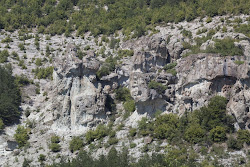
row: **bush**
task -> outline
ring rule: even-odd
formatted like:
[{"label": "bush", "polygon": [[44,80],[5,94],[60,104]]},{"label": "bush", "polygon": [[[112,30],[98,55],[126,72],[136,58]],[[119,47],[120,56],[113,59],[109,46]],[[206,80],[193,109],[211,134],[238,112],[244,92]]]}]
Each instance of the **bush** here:
[{"label": "bush", "polygon": [[136,143],[130,143],[130,148],[135,148],[137,146]]},{"label": "bush", "polygon": [[95,137],[95,131],[91,130],[90,130],[85,134],[85,138],[87,143],[92,143],[90,142],[94,141]]},{"label": "bush", "polygon": [[195,144],[200,142],[204,140],[203,139],[206,133],[207,132],[203,129],[201,127],[199,124],[193,124],[195,125],[190,125],[187,129],[185,133],[185,138],[188,142],[193,143]]},{"label": "bush", "polygon": [[58,152],[62,149],[61,148],[60,144],[56,143],[51,143],[49,147],[50,148],[52,152]]},{"label": "bush", "polygon": [[25,51],[25,48],[24,43],[20,43],[18,46],[21,51]]},{"label": "bush", "polygon": [[35,62],[36,66],[42,66],[42,59],[41,58],[37,58]]},{"label": "bush", "polygon": [[234,138],[233,137],[229,137],[228,142],[227,140],[227,144],[228,148],[235,150],[239,150],[242,149],[243,145],[244,144],[238,141]]},{"label": "bush", "polygon": [[150,123],[146,117],[143,117],[139,122],[138,120],[138,125],[139,133],[140,135],[145,136],[153,133],[154,129],[153,126],[154,125]]},{"label": "bush", "polygon": [[129,135],[130,137],[134,137],[136,134],[137,133],[135,128],[131,128],[129,131]]},{"label": "bush", "polygon": [[60,140],[59,136],[54,135],[54,136],[51,137],[51,143],[59,143],[60,141]]},{"label": "bush", "polygon": [[161,115],[161,116],[156,118],[154,125],[154,135],[156,138],[163,139],[169,139],[169,141],[172,141],[173,137],[174,139],[178,133],[178,117],[174,114],[164,114],[166,115]]},{"label": "bush", "polygon": [[130,100],[126,100],[126,102],[124,102],[123,106],[126,112],[130,112],[130,113],[134,112],[136,108],[135,107],[135,101],[132,99],[128,99]]},{"label": "bush", "polygon": [[162,84],[152,80],[152,81],[149,82],[148,86],[150,89],[154,89],[160,94],[164,94],[166,89],[167,89],[167,87],[163,85]]},{"label": "bush", "polygon": [[235,28],[235,31],[241,33],[245,34],[246,36],[250,38],[250,25],[248,24],[240,24],[239,26]]},{"label": "bush", "polygon": [[80,150],[83,146],[83,142],[81,138],[79,137],[73,137],[71,141],[70,140],[70,144],[69,148],[72,153],[75,151]]},{"label": "bush", "polygon": [[243,51],[242,48],[240,48],[234,45],[235,40],[234,40],[230,38],[226,38],[221,40],[216,40],[215,43],[214,48],[210,48],[206,51],[209,52],[214,53],[218,53],[222,55],[223,56],[233,56],[238,55],[236,56],[241,56],[243,55]]},{"label": "bush", "polygon": [[15,132],[14,137],[16,141],[18,144],[19,148],[23,147],[24,146],[28,143],[29,136],[28,134],[28,130],[22,126],[19,125],[16,130],[16,134]]},{"label": "bush", "polygon": [[42,162],[46,160],[46,156],[44,154],[40,154],[38,160],[40,162]]},{"label": "bush", "polygon": [[210,132],[209,136],[212,141],[217,142],[221,142],[226,140],[226,130],[225,128],[220,126],[216,126],[216,127],[210,130]]},{"label": "bush", "polygon": [[20,87],[31,84],[33,82],[31,81],[27,78],[28,77],[22,74],[19,76],[15,76],[16,79],[15,80],[16,84],[20,86]]},{"label": "bush", "polygon": [[130,91],[128,88],[122,87],[120,87],[115,91],[116,95],[117,96],[115,96],[117,100],[122,101],[126,101],[126,100],[131,98]]},{"label": "bush", "polygon": [[116,99],[120,101],[121,101],[125,102],[123,104],[123,108],[124,106],[125,111],[130,113],[134,111],[135,111],[135,102],[131,96],[130,94],[130,90],[127,88],[123,87],[119,87],[115,92],[116,92]]},{"label": "bush", "polygon": [[37,68],[34,70],[35,74],[35,76],[39,79],[45,79],[50,78],[48,79],[53,79],[52,76],[54,67],[52,65],[51,67],[43,68]]},{"label": "bush", "polygon": [[193,118],[198,120],[203,129],[210,130],[216,127],[217,126],[225,127],[227,131],[232,131],[234,130],[233,123],[233,118],[230,116],[226,114],[226,111],[227,99],[223,97],[219,96],[214,96],[216,97],[211,98],[209,103],[207,107],[202,107],[199,112],[194,112],[192,116]]},{"label": "bush", "polygon": [[[173,68],[175,68],[177,64],[175,61],[174,63],[170,63],[164,66],[164,70],[168,73],[171,73],[174,77],[177,73],[176,70]],[[192,46],[191,45],[187,46],[184,45],[186,43],[183,43],[183,47],[186,48],[184,47],[189,47],[185,49],[190,49],[188,48]]]},{"label": "bush", "polygon": [[110,139],[109,137],[108,143],[109,145],[113,145],[118,143],[120,141],[115,137],[111,137]]},{"label": "bush", "polygon": [[107,127],[105,125],[101,124],[100,123],[94,131],[92,130],[90,130],[86,133],[85,138],[88,144],[89,143],[90,143],[96,139],[97,139],[97,140],[102,138],[108,135],[109,131]]},{"label": "bush", "polygon": [[1,42],[4,43],[8,43],[13,42],[13,41],[10,36],[7,36],[4,40],[3,38]]},{"label": "bush", "polygon": [[117,62],[116,58],[114,58],[111,56],[109,57],[105,60],[105,62],[97,72],[96,74],[99,79],[100,79],[104,76],[106,76],[110,74],[111,72],[115,70],[115,65],[116,67]]},{"label": "bush", "polygon": [[192,37],[192,32],[191,32],[187,30],[183,29],[182,32],[183,36],[186,37],[187,37],[191,39]]},{"label": "bush", "polygon": [[0,63],[2,63],[7,62],[9,55],[10,57],[8,50],[4,49],[6,50],[0,51]]},{"label": "bush", "polygon": [[131,57],[134,55],[134,51],[132,50],[119,50],[118,52],[118,56],[120,59],[124,57],[128,57],[126,56]]},{"label": "bush", "polygon": [[250,145],[250,132],[247,130],[238,130],[237,133],[237,141],[242,142],[240,143],[244,143],[244,142],[249,145]]}]

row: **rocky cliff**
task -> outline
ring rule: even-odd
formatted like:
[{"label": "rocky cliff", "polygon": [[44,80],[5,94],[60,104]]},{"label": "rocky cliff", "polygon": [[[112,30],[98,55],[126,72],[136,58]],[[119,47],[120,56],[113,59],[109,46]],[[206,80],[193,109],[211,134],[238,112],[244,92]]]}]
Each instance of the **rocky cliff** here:
[{"label": "rocky cliff", "polygon": [[[118,110],[124,111],[123,105],[115,100],[115,91],[119,86],[128,88],[135,103],[135,110],[125,121],[125,129],[116,135],[122,141],[130,126],[137,127],[137,122],[142,117],[152,117],[159,110],[165,113],[174,113],[182,116],[186,111],[191,112],[208,104],[209,99],[216,95],[224,96],[228,99],[227,112],[234,117],[236,121],[235,125],[236,129],[250,129],[250,114],[249,110],[250,102],[250,53],[250,39],[242,33],[224,32],[219,30],[211,38],[201,44],[201,48],[208,48],[214,40],[229,37],[237,40],[234,44],[243,50],[244,55],[223,56],[219,53],[192,53],[188,56],[184,55],[192,51],[184,46],[184,42],[189,42],[195,46],[193,39],[200,36],[197,31],[205,27],[209,30],[216,26],[222,26],[219,16],[210,23],[194,21],[190,23],[184,22],[163,27],[157,27],[157,33],[126,41],[121,41],[118,49],[108,48],[108,44],[104,44],[107,48],[104,53],[97,55],[100,48],[89,35],[90,40],[74,37],[65,42],[63,37],[57,36],[51,38],[49,42],[54,47],[53,68],[53,80],[35,79],[40,85],[42,94],[35,94],[31,85],[24,90],[29,98],[22,105],[23,110],[29,109],[34,111],[27,117],[23,116],[22,123],[28,120],[35,121],[36,125],[31,131],[29,143],[31,147],[27,149],[28,155],[23,151],[19,154],[20,149],[14,153],[20,155],[20,161],[14,162],[13,152],[8,152],[9,156],[1,158],[3,163],[11,165],[20,165],[24,157],[31,159],[37,157],[39,154],[49,152],[48,141],[51,135],[56,134],[64,138],[62,143],[63,155],[73,155],[67,148],[68,143],[72,136],[85,134],[87,130],[94,128],[101,123],[107,124],[114,113],[111,111],[108,103],[113,100]],[[118,50],[133,50],[133,55],[120,57],[117,61],[115,69],[105,76],[98,78],[96,74],[105,63],[108,54],[118,57]],[[30,77],[34,77],[30,69],[34,69],[34,65],[30,65],[26,71],[14,64],[14,73],[24,73]],[[6,133],[0,138],[3,142],[12,139],[15,127],[6,129]],[[148,85],[152,80],[164,86],[164,91],[159,92]],[[86,54],[81,60],[77,55],[79,49],[83,50],[88,44],[93,50],[86,50]],[[190,31],[192,35],[191,40],[181,33],[183,29]],[[27,49],[28,60],[32,59],[35,55],[32,50]],[[123,120],[118,117],[114,124],[119,125]],[[16,43],[13,44],[12,50],[17,50]],[[121,32],[117,38],[123,38]],[[234,27],[228,24],[228,29]],[[57,52],[61,46],[62,51]],[[166,68],[172,63],[172,67]],[[241,16],[243,20],[247,17]],[[44,148],[39,150],[39,146]],[[38,162],[34,160],[34,165]],[[48,61],[45,66],[49,65]],[[55,159],[56,155],[52,154]]]}]

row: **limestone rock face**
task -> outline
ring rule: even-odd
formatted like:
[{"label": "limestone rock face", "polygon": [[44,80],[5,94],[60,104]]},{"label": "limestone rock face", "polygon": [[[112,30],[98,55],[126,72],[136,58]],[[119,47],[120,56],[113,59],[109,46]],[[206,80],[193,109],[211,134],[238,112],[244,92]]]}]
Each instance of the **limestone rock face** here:
[{"label": "limestone rock face", "polygon": [[178,72],[178,81],[175,86],[176,90],[176,102],[175,109],[182,113],[185,111],[197,109],[205,105],[210,98],[215,95],[219,95],[227,97],[229,100],[228,106],[228,111],[237,119],[238,125],[242,128],[249,128],[249,85],[250,77],[249,73],[250,69],[248,63],[246,62],[240,65],[235,64],[236,59],[243,59],[245,58],[233,57],[221,57],[220,55],[212,54],[199,54],[197,55],[192,55],[186,58],[179,60],[176,68]]},{"label": "limestone rock face", "polygon": [[59,129],[68,129],[73,131],[71,132],[75,132],[86,129],[87,127],[91,127],[101,120],[106,118],[105,109],[105,103],[106,95],[103,91],[100,84],[97,83],[95,74],[99,67],[99,62],[93,57],[85,57],[82,61],[77,58],[71,54],[69,54],[59,60],[55,61],[54,67],[55,67],[53,75],[52,94],[49,96],[53,96],[52,101],[52,107],[50,107],[55,109],[52,114],[53,121],[52,128]]}]

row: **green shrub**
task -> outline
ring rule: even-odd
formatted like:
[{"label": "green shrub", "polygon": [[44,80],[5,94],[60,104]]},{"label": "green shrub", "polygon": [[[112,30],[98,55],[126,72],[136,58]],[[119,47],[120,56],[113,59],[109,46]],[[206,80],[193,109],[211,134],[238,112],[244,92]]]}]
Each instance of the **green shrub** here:
[{"label": "green shrub", "polygon": [[109,46],[111,49],[115,49],[114,48],[119,46],[120,39],[111,38]]},{"label": "green shrub", "polygon": [[60,144],[56,143],[52,143],[49,145],[49,149],[50,148],[52,152],[58,152],[62,149],[61,148]]},{"label": "green shrub", "polygon": [[216,126],[216,127],[210,130],[210,132],[209,136],[212,141],[217,142],[221,142],[226,140],[226,130],[225,128],[220,126]]},{"label": "green shrub", "polygon": [[13,41],[9,35],[4,39],[3,38],[1,42],[4,43],[8,43],[13,42]]},{"label": "green shrub", "polygon": [[227,140],[227,144],[228,148],[235,150],[239,150],[242,149],[243,145],[243,143],[238,141],[234,138],[233,137],[229,137],[228,142]]},{"label": "green shrub", "polygon": [[42,59],[41,58],[37,58],[35,62],[36,66],[42,66]]},{"label": "green shrub", "polygon": [[239,26],[235,28],[235,31],[241,33],[245,34],[246,36],[250,38],[250,25],[248,24],[240,24]]},{"label": "green shrub", "polygon": [[40,162],[42,162],[46,160],[46,156],[44,154],[40,154],[38,160]]},{"label": "green shrub", "polygon": [[155,81],[151,80],[148,85],[148,86],[150,89],[154,89],[160,94],[164,94],[166,89],[167,89],[167,87],[163,85],[162,84]]},{"label": "green shrub", "polygon": [[111,137],[110,139],[109,137],[108,143],[109,145],[113,145],[118,143],[120,141],[115,137]]},{"label": "green shrub", "polygon": [[219,96],[214,96],[216,97],[211,98],[209,103],[208,106],[204,107],[201,108],[200,111],[197,111],[193,112],[192,117],[194,120],[196,119],[202,127],[202,128],[207,130],[208,131],[216,127],[217,126],[225,127],[227,131],[233,131],[234,127],[233,126],[233,118],[230,116],[226,114],[226,111],[227,99],[223,97]]},{"label": "green shrub", "polygon": [[129,131],[129,135],[130,137],[134,137],[136,135],[137,131],[135,128],[131,128]]},{"label": "green shrub", "polygon": [[0,63],[2,63],[7,62],[9,55],[10,57],[8,50],[4,49],[6,50],[0,51]]},{"label": "green shrub", "polygon": [[20,86],[20,87],[23,86],[28,85],[32,83],[32,81],[27,78],[28,77],[22,74],[19,76],[15,76],[16,79],[15,80],[16,84]]},{"label": "green shrub", "polygon": [[135,111],[135,102],[131,96],[130,94],[130,90],[128,88],[122,87],[120,87],[115,91],[116,95],[116,99],[120,101],[121,101],[125,102],[123,104],[123,108],[124,106],[125,111],[130,113],[134,111]]},{"label": "green shrub", "polygon": [[120,101],[126,101],[126,100],[131,98],[130,91],[128,88],[122,87],[120,87],[115,91],[116,95],[116,99]]},{"label": "green shrub", "polygon": [[60,137],[55,135],[51,137],[51,143],[59,143],[60,141]]},{"label": "green shrub", "polygon": [[104,76],[106,76],[110,74],[110,70],[109,67],[104,65],[105,66],[103,66],[98,70],[96,74],[99,79],[100,79]]},{"label": "green shrub", "polygon": [[77,50],[76,58],[77,56],[80,60],[84,59],[82,58],[87,54],[81,51],[82,50]]},{"label": "green shrub", "polygon": [[191,143],[198,143],[204,140],[205,139],[203,139],[206,133],[207,132],[203,129],[201,127],[199,124],[193,124],[195,125],[190,125],[187,129],[185,133],[185,139]]},{"label": "green shrub", "polygon": [[73,137],[71,141],[70,140],[70,144],[69,148],[72,153],[75,151],[80,150],[83,146],[83,142],[81,138],[79,137]]},{"label": "green shrub", "polygon": [[135,148],[137,146],[136,143],[130,143],[130,148]]},{"label": "green shrub", "polygon": [[210,48],[206,51],[209,52],[214,53],[218,53],[222,55],[223,56],[236,56],[234,55],[242,56],[243,54],[243,50],[240,48],[234,45],[235,40],[234,40],[230,38],[224,38],[226,39],[219,40],[215,40],[215,43],[214,48]]},{"label": "green shrub", "polygon": [[87,143],[90,143],[96,139],[98,140],[108,135],[109,134],[109,130],[105,125],[101,124],[99,124],[95,130],[90,130],[86,133],[85,138]]},{"label": "green shrub", "polygon": [[45,78],[53,79],[52,76],[54,68],[52,65],[51,67],[41,68],[37,68],[34,70],[35,74],[35,76],[39,79],[47,79]]},{"label": "green shrub", "polygon": [[171,141],[176,137],[178,130],[178,117],[174,114],[165,114],[158,117],[156,119],[154,125],[154,136],[157,138],[161,139],[165,139],[165,138]]},{"label": "green shrub", "polygon": [[25,51],[25,48],[24,43],[20,43],[18,46],[21,51]]},{"label": "green shrub", "polygon": [[24,146],[28,143],[29,136],[28,134],[28,130],[24,127],[19,125],[16,130],[16,134],[15,132],[14,137],[16,141],[18,144],[19,148],[23,147]]},{"label": "green shrub", "polygon": [[182,33],[184,37],[187,37],[191,39],[192,37],[192,32],[191,32],[187,30],[183,29],[181,33]]},{"label": "green shrub", "polygon": [[210,17],[209,16],[206,20],[207,24],[208,23],[212,22],[212,18]]},{"label": "green shrub", "polygon": [[84,47],[84,50],[90,50],[90,46],[88,45]]},{"label": "green shrub", "polygon": [[94,141],[95,137],[95,131],[91,130],[90,130],[85,134],[85,138],[87,143],[92,143],[90,142]]},{"label": "green shrub", "polygon": [[248,144],[249,146],[250,144],[250,132],[247,130],[238,130],[237,133],[237,141],[244,143],[244,142]]},{"label": "green shrub", "polygon": [[208,31],[207,30],[206,28],[201,28],[203,29],[199,29],[196,34],[199,35]]},{"label": "green shrub", "polygon": [[117,63],[117,59],[112,57],[111,55],[110,57],[108,57],[105,61],[105,62],[97,72],[96,74],[99,79],[100,79],[104,76],[105,76],[109,75],[113,70],[114,72]]},{"label": "green shrub", "polygon": [[139,134],[143,136],[146,136],[153,133],[154,130],[153,123],[150,123],[148,119],[145,117],[143,117],[139,122],[138,120],[138,124]]},{"label": "green shrub", "polygon": [[[170,63],[164,66],[164,70],[168,73],[171,73],[174,77],[177,73],[176,70],[173,68],[175,68],[177,64],[175,61],[174,63]],[[188,48],[192,46],[191,45],[187,46],[185,46],[185,43],[183,43],[184,45],[183,44],[184,48],[187,47],[189,47],[185,49],[190,49]]]},{"label": "green shrub", "polygon": [[130,113],[134,112],[136,108],[135,107],[135,101],[132,99],[128,99],[130,100],[126,100],[126,102],[124,102],[123,106],[126,112],[130,112]]},{"label": "green shrub", "polygon": [[109,130],[108,129],[105,125],[101,124],[99,124],[96,129],[95,132],[95,137],[96,139],[100,139],[108,135]]},{"label": "green shrub", "polygon": [[134,51],[132,50],[119,50],[118,53],[119,60],[120,59],[124,57],[132,57],[134,55]]},{"label": "green shrub", "polygon": [[25,116],[28,117],[29,117],[30,113],[30,110],[27,109],[25,112]]},{"label": "green shrub", "polygon": [[13,51],[11,54],[14,59],[18,59],[18,57],[19,57],[17,52]]}]

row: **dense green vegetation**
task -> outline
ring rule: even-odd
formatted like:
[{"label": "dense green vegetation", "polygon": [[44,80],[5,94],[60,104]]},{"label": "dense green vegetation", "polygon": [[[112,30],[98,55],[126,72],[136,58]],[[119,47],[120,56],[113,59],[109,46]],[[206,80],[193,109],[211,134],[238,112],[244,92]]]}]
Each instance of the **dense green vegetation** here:
[{"label": "dense green vegetation", "polygon": [[135,111],[135,102],[130,94],[130,90],[129,89],[124,87],[121,87],[117,89],[116,92],[116,99],[123,102],[123,106],[126,112],[130,114],[131,113],[134,111]]},{"label": "dense green vegetation", "polygon": [[31,70],[35,73],[35,76],[39,79],[44,79],[48,78],[49,79],[53,79],[52,76],[54,67],[52,65],[51,67],[41,68],[36,68],[35,70]]},{"label": "dense green vegetation", "polygon": [[150,89],[154,89],[160,94],[164,94],[166,89],[168,88],[164,85],[160,83],[153,80],[151,80],[148,85],[148,86]]},{"label": "dense green vegetation", "polygon": [[6,50],[0,51],[0,63],[2,63],[7,62],[8,58],[10,54],[9,54],[8,50],[4,49]]},{"label": "dense green vegetation", "polygon": [[210,48],[206,51],[212,53],[219,53],[223,56],[233,56],[238,55],[236,56],[241,56],[243,55],[243,51],[242,48],[240,48],[234,45],[235,40],[234,40],[230,38],[226,38],[221,40],[217,40],[216,39],[214,48]]},{"label": "dense green vegetation", "polygon": [[59,152],[61,149],[61,147],[59,143],[60,143],[60,138],[57,136],[55,135],[51,137],[51,142],[49,146],[49,148],[50,148],[52,152]]},{"label": "dense green vegetation", "polygon": [[[205,143],[209,145],[214,142],[224,142],[227,138],[226,133],[234,133],[233,121],[234,122],[232,117],[226,114],[226,107],[227,101],[224,97],[216,96],[211,99],[209,105],[191,113],[185,113],[182,117],[178,118],[175,114],[168,114],[157,116],[155,120],[148,120],[144,118],[138,123],[139,129],[139,134],[144,136],[147,135],[151,135],[159,139],[166,139],[174,144],[186,142],[191,143]],[[239,138],[236,142],[240,142]],[[243,141],[247,143],[246,139]],[[243,135],[247,137],[247,134]]]},{"label": "dense green vegetation", "polygon": [[[190,21],[199,16],[204,17],[205,15],[210,16],[229,14],[249,14],[250,2],[246,0],[234,1],[236,0],[227,0],[226,2],[222,0],[195,0],[191,1],[179,0],[131,0],[127,1],[119,0],[98,0],[94,1],[88,0],[76,0],[72,1],[64,0],[60,0],[57,4],[57,0],[48,0],[38,1],[32,0],[28,1],[26,0],[22,1],[4,0],[0,2],[0,27],[8,31],[13,31],[20,28],[30,28],[37,27],[40,34],[41,33],[49,33],[52,35],[65,33],[68,37],[73,30],[77,30],[79,36],[87,31],[91,31],[94,36],[101,34],[113,34],[117,30],[123,29],[123,34],[129,35],[134,30],[134,37],[138,37],[145,34],[146,30],[150,29],[150,24],[154,25],[161,22],[177,22],[185,20]],[[73,6],[77,6],[80,10],[75,10]]]},{"label": "dense green vegetation", "polygon": [[19,108],[21,101],[21,96],[17,81],[16,83],[15,80],[15,79],[12,75],[11,69],[9,68],[5,68],[0,66],[0,118],[3,122],[5,125],[9,125],[13,123],[19,119],[21,112],[20,114]]},{"label": "dense green vegetation", "polygon": [[28,133],[28,129],[24,127],[19,125],[16,130],[16,132],[14,136],[15,139],[18,144],[19,148],[23,147],[24,146],[28,143],[29,136]]},{"label": "dense green vegetation", "polygon": [[112,57],[111,55],[110,57],[108,57],[105,61],[105,62],[100,68],[97,72],[96,74],[99,79],[100,79],[104,76],[106,76],[110,74],[110,73],[114,71],[117,63],[117,59]]},{"label": "dense green vegetation", "polygon": [[82,139],[78,136],[79,137],[73,137],[71,141],[70,140],[70,144],[69,148],[71,151],[72,152],[79,150],[83,147],[83,143]]},{"label": "dense green vegetation", "polygon": [[91,130],[87,132],[85,136],[87,144],[88,143],[90,143],[96,139],[100,139],[108,135],[109,131],[109,129],[105,126],[103,124],[99,124],[96,129],[97,130]]}]

